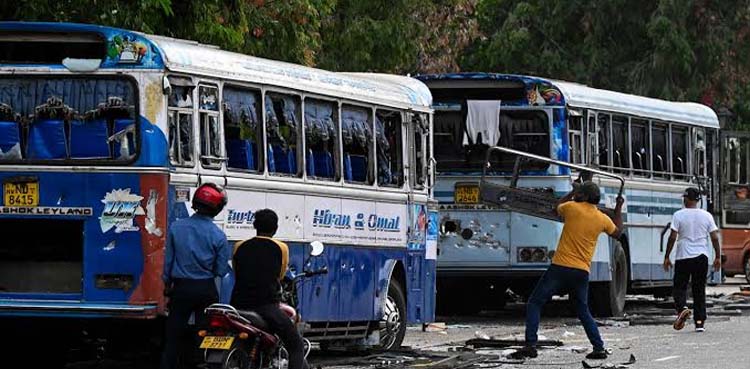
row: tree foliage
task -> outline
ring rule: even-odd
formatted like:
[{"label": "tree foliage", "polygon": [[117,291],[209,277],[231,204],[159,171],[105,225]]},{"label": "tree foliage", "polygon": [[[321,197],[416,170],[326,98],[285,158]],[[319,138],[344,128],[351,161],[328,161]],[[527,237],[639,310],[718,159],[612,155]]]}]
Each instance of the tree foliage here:
[{"label": "tree foliage", "polygon": [[750,0],[723,1],[712,0],[391,0],[60,0],[23,0],[0,3],[0,17],[6,20],[34,20],[97,23],[215,44],[227,50],[340,71],[369,71],[395,73],[438,73],[464,70],[530,74],[585,83],[596,87],[668,99],[701,101],[715,108],[729,108],[745,122],[750,122]]},{"label": "tree foliage", "polygon": [[479,3],[476,14],[482,35],[464,54],[462,67],[466,69],[533,74],[580,82],[597,87],[667,99],[700,101],[716,108],[729,107],[748,121],[748,104],[744,102],[748,94],[750,59],[748,51],[750,28],[750,1],[672,0],[582,0],[563,2],[551,0],[518,1],[508,0],[484,0]]}]

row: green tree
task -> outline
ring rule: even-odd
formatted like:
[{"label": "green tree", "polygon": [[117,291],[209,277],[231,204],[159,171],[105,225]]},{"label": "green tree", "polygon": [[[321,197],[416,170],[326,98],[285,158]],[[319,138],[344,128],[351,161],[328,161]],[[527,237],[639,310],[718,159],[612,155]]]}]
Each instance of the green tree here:
[{"label": "green tree", "polygon": [[716,108],[728,107],[741,114],[743,120],[750,121],[744,101],[738,98],[747,90],[750,65],[748,38],[750,34],[750,1],[670,0],[611,0],[607,1],[585,0],[562,2],[551,0],[480,0],[477,9],[477,17],[482,35],[467,51],[461,64],[464,69],[532,74],[584,83],[597,87],[667,99],[701,101]]}]

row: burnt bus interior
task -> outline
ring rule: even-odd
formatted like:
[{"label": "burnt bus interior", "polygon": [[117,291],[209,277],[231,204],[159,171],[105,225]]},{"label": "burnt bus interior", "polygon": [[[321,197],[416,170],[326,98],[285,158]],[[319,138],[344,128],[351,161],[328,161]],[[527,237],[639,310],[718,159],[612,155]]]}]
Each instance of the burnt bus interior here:
[{"label": "burnt bus interior", "polygon": [[84,221],[80,220],[16,219],[3,219],[0,223],[0,233],[5,238],[0,245],[0,293],[80,293],[82,288],[83,234]]},{"label": "burnt bus interior", "polygon": [[[468,140],[467,129],[468,101],[477,100],[493,101],[513,103],[526,100],[527,94],[525,86],[522,82],[504,81],[426,81],[432,93],[435,108],[434,123],[434,154],[439,172],[473,173],[480,172],[485,161],[486,150],[490,146],[498,145],[532,153],[546,157],[550,156],[550,122],[548,114],[542,107],[536,108],[521,107],[515,108],[511,105],[503,105],[499,112],[499,138],[497,142],[487,142],[481,136]],[[512,172],[515,157],[498,153],[493,155],[493,172]],[[523,170],[544,171],[548,165],[544,163],[528,162],[523,165]]]}]

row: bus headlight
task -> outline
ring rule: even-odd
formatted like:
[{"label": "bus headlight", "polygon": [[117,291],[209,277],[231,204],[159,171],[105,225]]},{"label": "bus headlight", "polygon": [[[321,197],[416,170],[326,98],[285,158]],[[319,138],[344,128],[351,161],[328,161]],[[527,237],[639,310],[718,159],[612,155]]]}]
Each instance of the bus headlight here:
[{"label": "bus headlight", "polygon": [[453,233],[457,232],[458,228],[459,228],[460,224],[458,221],[447,219],[442,222],[441,226],[441,230],[443,234]]},{"label": "bus headlight", "polygon": [[474,233],[471,229],[467,228],[464,228],[461,232],[461,237],[466,240],[468,240],[472,238],[474,234]]},{"label": "bus headlight", "polygon": [[527,263],[539,263],[546,262],[548,259],[547,247],[522,247],[518,248],[517,259],[518,262]]},{"label": "bus headlight", "polygon": [[546,249],[539,248],[535,248],[532,252],[531,259],[532,262],[542,262],[546,261],[547,254],[546,253]]}]

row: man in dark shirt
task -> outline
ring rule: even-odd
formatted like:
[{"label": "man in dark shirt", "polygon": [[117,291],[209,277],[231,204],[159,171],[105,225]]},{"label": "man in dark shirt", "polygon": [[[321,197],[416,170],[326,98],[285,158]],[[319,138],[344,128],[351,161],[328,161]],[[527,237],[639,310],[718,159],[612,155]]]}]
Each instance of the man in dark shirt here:
[{"label": "man in dark shirt", "polygon": [[263,209],[256,212],[253,224],[257,232],[257,236],[236,246],[233,261],[233,267],[235,274],[235,283],[232,294],[231,304],[238,309],[254,311],[261,315],[268,324],[270,329],[280,337],[289,354],[289,369],[302,369],[307,367],[304,357],[303,341],[293,322],[279,307],[281,285],[281,281],[287,269],[289,257],[289,250],[286,244],[272,238],[278,227],[278,218],[275,212],[269,209]]},{"label": "man in dark shirt", "polygon": [[229,260],[232,250],[223,232],[213,222],[213,218],[221,212],[227,202],[226,192],[218,186],[210,183],[199,186],[193,197],[192,206],[195,212],[191,217],[176,221],[169,229],[165,251],[164,271],[162,276],[165,286],[165,293],[169,298],[165,338],[165,346],[161,364],[162,369],[176,368],[179,355],[179,344],[186,331],[191,313],[195,315],[196,325],[200,325],[204,317],[203,311],[209,305],[219,301],[214,278],[226,276],[230,271]]}]

